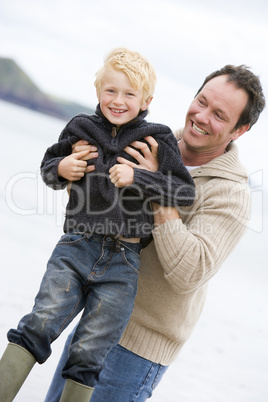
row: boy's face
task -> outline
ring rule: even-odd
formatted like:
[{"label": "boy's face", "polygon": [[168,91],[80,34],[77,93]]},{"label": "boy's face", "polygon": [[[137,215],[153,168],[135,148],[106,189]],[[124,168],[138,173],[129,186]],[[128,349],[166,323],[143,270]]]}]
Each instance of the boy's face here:
[{"label": "boy's face", "polygon": [[137,90],[133,88],[128,77],[122,72],[115,70],[105,70],[102,80],[102,86],[98,98],[101,110],[105,117],[113,124],[120,126],[127,123],[136,117],[142,109],[142,111],[147,109],[151,101],[151,99],[147,101],[143,101],[143,90],[141,89]]}]

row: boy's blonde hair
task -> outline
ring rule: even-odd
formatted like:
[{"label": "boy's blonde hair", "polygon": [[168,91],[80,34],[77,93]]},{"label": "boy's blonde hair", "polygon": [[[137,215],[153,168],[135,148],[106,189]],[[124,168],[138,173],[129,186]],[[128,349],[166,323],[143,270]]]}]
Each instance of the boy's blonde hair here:
[{"label": "boy's blonde hair", "polygon": [[97,71],[94,85],[95,85],[98,98],[101,90],[102,82],[102,78],[105,71],[113,69],[117,71],[120,71],[126,74],[135,90],[143,89],[143,101],[149,100],[153,95],[155,89],[156,81],[156,75],[154,69],[149,61],[143,57],[140,53],[128,49],[123,47],[119,47],[112,50],[105,58],[103,67],[102,67]]}]

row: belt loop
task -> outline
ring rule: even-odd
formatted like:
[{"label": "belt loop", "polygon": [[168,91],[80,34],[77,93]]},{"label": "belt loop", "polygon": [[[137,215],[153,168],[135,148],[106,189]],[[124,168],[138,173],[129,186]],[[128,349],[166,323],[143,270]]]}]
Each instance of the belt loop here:
[{"label": "belt loop", "polygon": [[119,239],[117,239],[119,238],[115,239],[115,252],[118,253],[122,251],[122,249]]}]

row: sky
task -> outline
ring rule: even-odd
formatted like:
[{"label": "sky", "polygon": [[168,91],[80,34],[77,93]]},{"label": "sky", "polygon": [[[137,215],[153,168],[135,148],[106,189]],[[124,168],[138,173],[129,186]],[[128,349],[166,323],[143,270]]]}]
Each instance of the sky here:
[{"label": "sky", "polygon": [[[97,101],[94,84],[95,73],[102,65],[104,57],[114,47],[125,46],[141,53],[151,61],[155,68],[158,79],[153,101],[150,107],[149,120],[169,125],[173,130],[183,126],[186,112],[196,92],[207,75],[227,64],[246,64],[260,77],[265,94],[268,94],[268,56],[267,49],[268,27],[268,4],[266,0],[227,0],[223,1],[209,0],[125,0],[101,0],[95,1],[81,0],[0,0],[0,56],[13,58],[19,65],[44,92],[95,108]],[[254,128],[240,140],[241,148],[253,149],[251,158],[245,157],[250,174],[259,169],[268,169],[268,164],[265,152],[267,140],[265,133],[268,122],[267,107]]]}]

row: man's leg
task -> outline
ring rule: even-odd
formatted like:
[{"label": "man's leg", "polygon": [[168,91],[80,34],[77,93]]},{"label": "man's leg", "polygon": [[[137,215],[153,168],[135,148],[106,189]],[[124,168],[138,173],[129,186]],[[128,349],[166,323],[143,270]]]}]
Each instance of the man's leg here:
[{"label": "man's leg", "polygon": [[[106,359],[104,368],[100,374],[99,382],[95,387],[91,402],[101,402],[105,401],[114,402],[127,402],[132,401],[141,402],[145,401],[151,396],[153,391],[161,380],[163,375],[169,366],[163,366],[142,358],[117,344],[109,353]],[[63,353],[59,362],[45,400],[45,402],[59,402],[60,398],[65,382],[61,375],[62,370],[68,357],[68,348],[73,336],[74,330],[69,336],[66,342]]]},{"label": "man's leg", "polygon": [[168,367],[157,364],[141,357],[118,345],[111,350],[107,357],[105,367],[100,376],[100,380],[96,387],[90,402],[101,402],[105,401],[114,402],[143,402],[150,398],[154,390],[161,380]]}]

